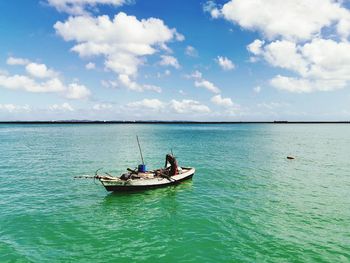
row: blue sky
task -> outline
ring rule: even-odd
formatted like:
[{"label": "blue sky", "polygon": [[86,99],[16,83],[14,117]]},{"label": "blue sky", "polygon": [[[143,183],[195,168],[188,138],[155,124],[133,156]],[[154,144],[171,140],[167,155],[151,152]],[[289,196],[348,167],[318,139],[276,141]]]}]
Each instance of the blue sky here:
[{"label": "blue sky", "polygon": [[0,2],[0,120],[54,120],[77,119],[120,120],[193,120],[251,121],[274,120],[350,120],[350,45],[348,41],[350,32],[350,15],[348,1],[319,0],[232,0],[228,1],[92,0],[13,0]]}]

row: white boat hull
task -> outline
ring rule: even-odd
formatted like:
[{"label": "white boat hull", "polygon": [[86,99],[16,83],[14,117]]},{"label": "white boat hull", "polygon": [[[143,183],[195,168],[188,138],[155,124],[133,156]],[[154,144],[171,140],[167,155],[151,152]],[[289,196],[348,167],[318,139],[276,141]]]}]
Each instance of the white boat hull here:
[{"label": "white boat hull", "polygon": [[162,177],[148,178],[132,179],[124,180],[117,178],[103,179],[99,179],[107,191],[132,191],[143,190],[174,185],[184,181],[192,178],[195,172],[195,168],[186,168],[182,167],[182,172],[176,175],[166,178]]}]

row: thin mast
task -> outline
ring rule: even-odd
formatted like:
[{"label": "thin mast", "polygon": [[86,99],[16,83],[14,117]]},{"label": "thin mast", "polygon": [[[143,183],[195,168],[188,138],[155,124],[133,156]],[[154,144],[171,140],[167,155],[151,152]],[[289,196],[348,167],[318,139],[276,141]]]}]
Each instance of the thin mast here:
[{"label": "thin mast", "polygon": [[139,149],[141,157],[142,163],[144,166],[144,161],[141,148],[139,141],[139,140],[138,136],[136,136]]}]

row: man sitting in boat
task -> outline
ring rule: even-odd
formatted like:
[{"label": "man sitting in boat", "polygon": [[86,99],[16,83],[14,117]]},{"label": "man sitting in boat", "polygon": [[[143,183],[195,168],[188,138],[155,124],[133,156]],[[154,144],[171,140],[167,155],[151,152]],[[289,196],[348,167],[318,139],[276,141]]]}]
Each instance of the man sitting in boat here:
[{"label": "man sitting in boat", "polygon": [[[166,171],[169,176],[173,176],[178,174],[178,165],[176,159],[173,155],[169,154],[166,155],[165,165],[165,169]],[[168,164],[170,164],[169,168],[168,165]]]}]

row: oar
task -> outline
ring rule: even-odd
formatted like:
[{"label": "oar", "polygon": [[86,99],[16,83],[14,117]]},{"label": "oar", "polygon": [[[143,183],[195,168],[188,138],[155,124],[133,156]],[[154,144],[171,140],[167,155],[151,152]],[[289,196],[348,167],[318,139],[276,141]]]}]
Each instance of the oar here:
[{"label": "oar", "polygon": [[161,173],[160,174],[161,176],[167,179],[171,182],[173,182],[178,183],[178,181],[172,178],[168,175]]},{"label": "oar", "polygon": [[80,178],[87,179],[95,179],[101,177],[97,174],[99,170],[103,169],[104,168],[100,168],[95,171],[95,175],[93,176],[83,175],[85,176],[74,176],[75,179],[82,179]]},{"label": "oar", "polygon": [[127,168],[127,171],[131,172],[133,174],[138,174],[138,172],[136,170],[137,168],[133,170],[131,168]]},{"label": "oar", "polygon": [[72,178],[77,179],[91,179],[95,178],[95,176],[91,176],[85,175],[87,176],[75,176]]}]

